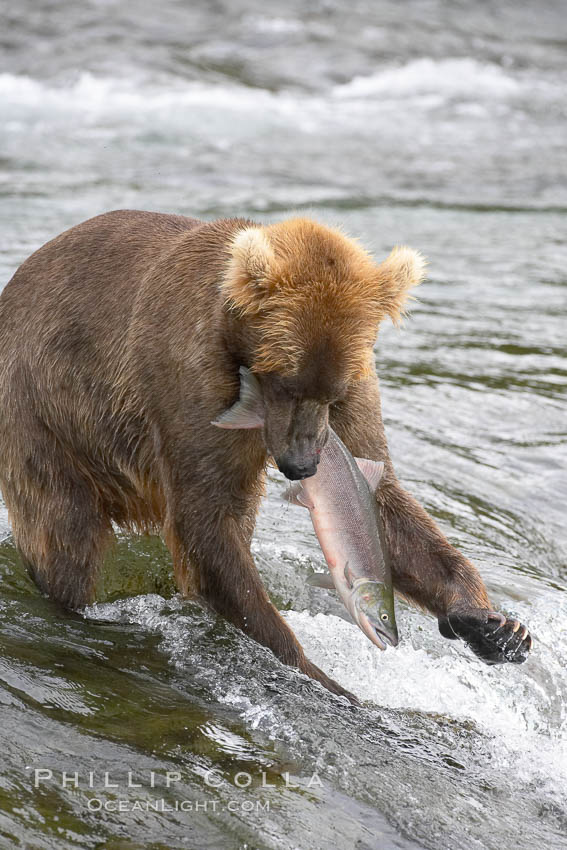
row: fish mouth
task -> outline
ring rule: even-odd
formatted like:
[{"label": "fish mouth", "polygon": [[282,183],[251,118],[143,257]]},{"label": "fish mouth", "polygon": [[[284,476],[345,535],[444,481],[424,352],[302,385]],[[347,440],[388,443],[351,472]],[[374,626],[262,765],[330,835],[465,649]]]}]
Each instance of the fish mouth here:
[{"label": "fish mouth", "polygon": [[373,644],[377,646],[380,650],[384,651],[388,644],[395,648],[398,644],[399,640],[397,632],[383,627],[371,621],[366,614],[359,612],[357,620],[360,628]]}]

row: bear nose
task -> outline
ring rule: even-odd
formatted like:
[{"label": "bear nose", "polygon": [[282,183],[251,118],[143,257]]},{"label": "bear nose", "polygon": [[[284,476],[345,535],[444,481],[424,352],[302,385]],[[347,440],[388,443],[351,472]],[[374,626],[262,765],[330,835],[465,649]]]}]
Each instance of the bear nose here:
[{"label": "bear nose", "polygon": [[290,480],[301,480],[313,476],[317,469],[317,465],[319,461],[319,457],[315,457],[311,460],[294,461],[286,456],[276,459],[276,463],[280,471]]}]

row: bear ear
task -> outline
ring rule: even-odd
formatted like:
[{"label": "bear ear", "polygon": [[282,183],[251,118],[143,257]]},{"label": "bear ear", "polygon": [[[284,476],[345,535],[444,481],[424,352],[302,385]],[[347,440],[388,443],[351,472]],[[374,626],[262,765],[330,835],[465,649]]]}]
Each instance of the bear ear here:
[{"label": "bear ear", "polygon": [[238,232],[229,246],[230,260],[221,286],[230,301],[244,312],[257,312],[262,308],[264,300],[269,293],[277,266],[275,254],[264,230],[259,227],[248,227]]},{"label": "bear ear", "polygon": [[426,260],[420,253],[406,246],[399,246],[394,248],[388,258],[378,266],[378,281],[380,296],[380,306],[383,311],[390,316],[394,324],[398,325],[405,312],[405,307],[410,297],[409,290],[419,284],[425,279]]}]

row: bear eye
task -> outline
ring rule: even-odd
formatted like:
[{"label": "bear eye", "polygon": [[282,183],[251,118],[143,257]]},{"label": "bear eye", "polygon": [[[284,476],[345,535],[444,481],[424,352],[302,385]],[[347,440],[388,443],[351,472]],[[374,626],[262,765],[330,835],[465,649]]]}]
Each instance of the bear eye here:
[{"label": "bear eye", "polygon": [[388,615],[387,613],[383,613],[381,616],[381,619],[384,621],[388,620]]},{"label": "bear eye", "polygon": [[275,373],[264,373],[262,376],[262,383],[265,390],[269,396],[278,401],[286,401],[294,398],[294,388],[290,381]]},{"label": "bear eye", "polygon": [[296,388],[292,382],[277,375],[272,376],[272,386],[277,396],[284,398],[293,399],[297,397]]}]

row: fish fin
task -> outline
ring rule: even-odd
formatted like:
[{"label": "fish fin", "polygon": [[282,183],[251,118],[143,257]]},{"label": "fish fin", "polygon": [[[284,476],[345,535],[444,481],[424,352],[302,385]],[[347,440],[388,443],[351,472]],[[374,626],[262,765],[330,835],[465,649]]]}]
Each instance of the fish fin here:
[{"label": "fish fin", "polygon": [[291,485],[283,494],[284,499],[292,504],[304,507],[310,510],[314,508],[313,504],[309,499],[300,481],[298,483]]},{"label": "fish fin", "polygon": [[375,492],[377,489],[383,476],[384,470],[384,463],[364,458],[354,458],[360,470],[368,483],[371,492]]},{"label": "fish fin", "polygon": [[332,577],[329,573],[316,573],[309,576],[306,582],[310,586],[322,588],[329,590],[336,590]]},{"label": "fish fin", "polygon": [[261,388],[257,379],[251,371],[242,365],[240,369],[240,395],[238,401],[231,407],[216,418],[211,424],[224,429],[253,429],[262,427],[264,423],[264,408]]},{"label": "fish fin", "polygon": [[346,581],[349,588],[352,589],[353,585],[353,579],[348,565],[348,561],[347,561],[344,568],[344,576]]}]

